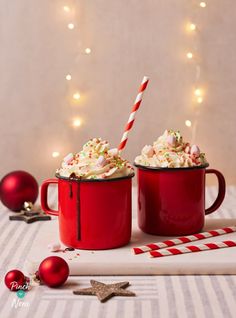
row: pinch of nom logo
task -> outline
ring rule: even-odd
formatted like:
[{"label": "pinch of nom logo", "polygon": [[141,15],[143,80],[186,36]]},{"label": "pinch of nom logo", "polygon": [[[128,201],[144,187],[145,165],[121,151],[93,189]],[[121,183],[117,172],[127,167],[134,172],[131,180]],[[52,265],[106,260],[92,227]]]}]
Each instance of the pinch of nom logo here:
[{"label": "pinch of nom logo", "polygon": [[28,290],[29,285],[27,282],[26,284],[22,286],[18,286],[17,283],[18,282],[12,282],[12,284],[11,289],[16,288],[14,289],[18,289],[16,293],[17,298],[14,298],[12,302],[11,307],[17,308],[22,307],[29,307],[30,305],[30,303],[22,300],[25,296],[26,294],[26,290]]}]

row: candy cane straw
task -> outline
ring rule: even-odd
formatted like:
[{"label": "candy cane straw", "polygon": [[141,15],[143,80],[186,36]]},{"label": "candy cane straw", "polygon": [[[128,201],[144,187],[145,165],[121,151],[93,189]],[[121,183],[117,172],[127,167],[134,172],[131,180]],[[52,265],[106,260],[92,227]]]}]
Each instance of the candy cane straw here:
[{"label": "candy cane straw", "polygon": [[134,122],[136,113],[138,110],[142,101],[143,94],[146,88],[149,81],[149,78],[145,76],[143,79],[133,106],[127,124],[126,124],[124,132],[122,138],[118,147],[119,152],[120,152],[124,149],[127,142],[128,136],[128,134],[132,127]]},{"label": "candy cane straw", "polygon": [[207,238],[226,234],[234,232],[236,232],[236,226],[230,226],[232,227],[227,227],[209,231],[196,234],[188,236],[179,237],[174,239],[164,241],[155,243],[151,243],[143,246],[133,248],[133,252],[136,254],[139,254],[147,252],[152,250],[156,250],[181,244],[204,239]]},{"label": "candy cane straw", "polygon": [[194,252],[198,252],[216,249],[231,247],[236,247],[236,241],[224,241],[220,242],[214,242],[203,244],[188,246],[176,248],[170,248],[159,251],[154,250],[149,252],[150,256],[153,257],[160,257],[167,256],[176,255]]}]

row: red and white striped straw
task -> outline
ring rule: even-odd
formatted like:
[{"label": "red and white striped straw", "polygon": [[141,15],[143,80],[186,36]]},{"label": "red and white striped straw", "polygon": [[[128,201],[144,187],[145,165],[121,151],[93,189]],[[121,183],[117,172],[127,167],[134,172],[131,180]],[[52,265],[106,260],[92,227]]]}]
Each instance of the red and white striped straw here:
[{"label": "red and white striped straw", "polygon": [[164,249],[160,251],[154,250],[149,252],[150,256],[153,257],[159,257],[175,255],[183,254],[187,253],[198,252],[216,249],[231,247],[236,247],[236,241],[232,241],[228,240],[228,241],[217,242],[213,242],[204,244],[185,246],[186,247],[172,248]]},{"label": "red and white striped straw", "polygon": [[122,138],[118,147],[119,152],[120,152],[125,148],[128,138],[128,134],[132,127],[134,122],[136,113],[138,110],[142,101],[143,94],[148,84],[149,80],[149,78],[145,76],[144,76],[136,98],[130,114],[127,124],[126,124],[124,132]]},{"label": "red and white striped straw", "polygon": [[133,248],[133,252],[136,254],[139,254],[151,251],[152,250],[157,250],[181,244],[204,239],[211,237],[222,235],[234,232],[236,232],[236,226],[230,226],[232,227],[227,227],[209,231],[204,232],[187,236],[179,237],[174,239],[162,241],[163,242],[152,243],[142,246]]}]

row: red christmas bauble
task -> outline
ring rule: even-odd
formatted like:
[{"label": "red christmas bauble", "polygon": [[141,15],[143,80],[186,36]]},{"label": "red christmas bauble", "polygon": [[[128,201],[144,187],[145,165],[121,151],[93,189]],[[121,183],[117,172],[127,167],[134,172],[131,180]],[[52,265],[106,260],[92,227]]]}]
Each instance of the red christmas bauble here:
[{"label": "red christmas bauble", "polygon": [[38,271],[39,277],[42,282],[46,285],[50,287],[58,287],[64,284],[67,279],[69,275],[69,267],[67,263],[63,258],[56,256],[50,256],[43,260],[40,265]]},{"label": "red christmas bauble", "polygon": [[27,289],[26,278],[22,272],[16,269],[9,271],[5,276],[5,285],[12,291],[16,291],[20,289],[24,289],[25,290]]},{"label": "red christmas bauble", "polygon": [[27,172],[23,171],[14,171],[4,176],[0,183],[0,198],[3,204],[11,210],[16,211],[20,211],[23,207],[24,202],[30,202],[34,203],[38,196],[38,183],[32,175]]}]

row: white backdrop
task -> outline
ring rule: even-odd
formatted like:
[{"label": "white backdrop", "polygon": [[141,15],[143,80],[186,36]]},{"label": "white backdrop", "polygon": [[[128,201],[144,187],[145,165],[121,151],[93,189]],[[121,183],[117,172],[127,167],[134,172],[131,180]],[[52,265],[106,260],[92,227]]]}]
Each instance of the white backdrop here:
[{"label": "white backdrop", "polygon": [[[32,173],[40,180],[53,176],[62,158],[70,151],[78,151],[88,138],[99,136],[108,140],[113,147],[118,144],[138,87],[143,75],[148,75],[151,80],[142,105],[139,112],[124,155],[132,161],[144,145],[153,141],[167,128],[181,129],[186,139],[192,139],[192,128],[185,127],[185,119],[195,121],[196,107],[200,108],[195,141],[206,154],[211,166],[223,171],[229,183],[236,182],[235,165],[236,146],[235,141],[236,130],[235,125],[236,33],[236,0],[206,0],[207,8],[200,8],[198,0],[148,0],[144,1],[126,0],[91,0],[71,1],[1,0],[0,21],[0,39],[1,43],[0,56],[0,122],[1,176],[14,169],[23,169]],[[204,102],[198,106],[193,102],[193,91],[197,84],[204,88]],[[197,24],[197,30],[190,34],[186,31],[185,26],[190,20]],[[76,129],[70,124],[77,115],[83,124]],[[201,75],[196,85],[196,64],[201,66]],[[78,90],[82,96],[78,102],[73,101],[73,94]],[[189,61],[185,55],[190,50],[197,58]],[[52,151],[61,152],[58,158],[52,158]],[[67,27],[67,23],[74,23],[75,28],[70,31]],[[63,5],[68,5],[72,10],[66,13],[63,9]],[[72,75],[72,81],[66,81],[65,77],[68,73]],[[91,54],[85,54],[84,48],[91,47]]]}]

